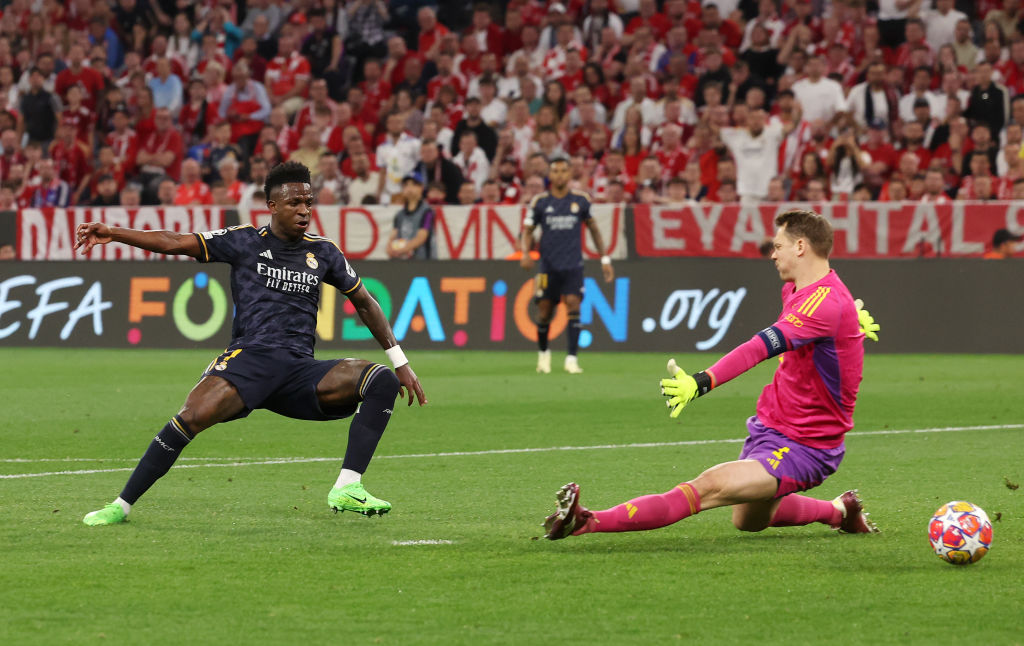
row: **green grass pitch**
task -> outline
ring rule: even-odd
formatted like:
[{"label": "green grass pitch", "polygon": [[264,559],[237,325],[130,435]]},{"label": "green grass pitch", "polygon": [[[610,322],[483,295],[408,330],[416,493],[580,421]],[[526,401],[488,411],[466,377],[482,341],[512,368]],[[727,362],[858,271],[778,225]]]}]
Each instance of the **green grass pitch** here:
[{"label": "green grass pitch", "polygon": [[[732,528],[727,510],[712,510],[658,531],[535,542],[558,487],[571,479],[581,483],[585,505],[602,509],[640,494],[661,492],[738,453],[757,394],[772,373],[770,361],[687,408],[679,420],[670,421],[656,386],[669,355],[583,353],[584,375],[557,374],[535,375],[533,353],[409,352],[431,402],[425,409],[399,407],[365,479],[369,491],[395,503],[394,512],[380,520],[329,512],[325,498],[340,466],[349,423],[299,423],[264,412],[206,431],[189,447],[176,467],[143,498],[123,527],[86,528],[81,516],[118,495],[128,471],[1,478],[0,644],[472,644],[581,643],[605,644],[1022,643],[1024,637],[1024,489],[1010,488],[1024,480],[1024,363],[1017,356],[869,356],[845,463],[814,495],[829,499],[848,488],[859,488],[882,534],[841,536],[820,525],[743,534]],[[172,415],[216,351],[134,351],[3,349],[0,475],[132,468],[159,427]],[[958,569],[931,555],[925,529],[932,511],[950,499],[968,499],[982,506],[994,521],[994,548],[979,564]],[[679,364],[693,371],[708,366],[713,356],[681,355]],[[262,465],[279,457],[306,459]]]}]

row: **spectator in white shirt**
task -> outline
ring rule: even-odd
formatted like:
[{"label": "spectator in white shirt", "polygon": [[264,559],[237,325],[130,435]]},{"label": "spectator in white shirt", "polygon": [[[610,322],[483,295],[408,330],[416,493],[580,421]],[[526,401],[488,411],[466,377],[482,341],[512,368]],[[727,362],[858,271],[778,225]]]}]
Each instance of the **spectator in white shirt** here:
[{"label": "spectator in white shirt", "polygon": [[459,152],[452,160],[461,171],[465,179],[473,183],[478,193],[490,174],[490,164],[485,153],[477,144],[477,138],[474,131],[464,131],[459,140]]},{"label": "spectator in white shirt", "polygon": [[807,77],[793,84],[792,90],[803,108],[804,117],[808,122],[821,121],[831,123],[846,110],[846,101],[842,87],[839,83],[824,76],[825,68],[825,60],[824,55],[816,55],[809,59],[807,65]]},{"label": "spectator in white shirt", "polygon": [[647,84],[645,79],[640,77],[630,78],[630,96],[619,102],[615,110],[611,126],[613,130],[619,130],[624,126],[626,113],[633,105],[639,106],[642,116],[644,125],[649,127],[657,125],[660,114],[656,102],[647,96]]},{"label": "spectator in white shirt", "polygon": [[925,8],[921,12],[921,17],[925,23],[926,33],[926,40],[933,50],[937,51],[942,45],[953,42],[957,22],[968,18],[962,11],[954,10],[954,0],[936,0],[934,9]]},{"label": "spectator in white shirt", "polygon": [[482,78],[479,83],[481,107],[481,117],[487,124],[493,128],[498,129],[505,124],[507,116],[507,107],[504,101],[496,98],[496,86],[494,82],[488,78]]},{"label": "spectator in white shirt", "polygon": [[778,173],[778,163],[779,149],[786,132],[781,122],[775,121],[766,126],[767,114],[763,109],[754,109],[747,112],[746,127],[729,127],[720,129],[720,137],[735,159],[737,180],[737,192],[744,203],[757,203],[767,197],[770,182]]},{"label": "spectator in white shirt", "polygon": [[419,160],[420,141],[403,131],[405,119],[400,113],[392,113],[387,116],[385,140],[377,147],[375,156],[377,165],[383,170],[381,192],[381,201],[386,204],[390,203],[391,197],[401,193],[402,178],[414,169]]}]

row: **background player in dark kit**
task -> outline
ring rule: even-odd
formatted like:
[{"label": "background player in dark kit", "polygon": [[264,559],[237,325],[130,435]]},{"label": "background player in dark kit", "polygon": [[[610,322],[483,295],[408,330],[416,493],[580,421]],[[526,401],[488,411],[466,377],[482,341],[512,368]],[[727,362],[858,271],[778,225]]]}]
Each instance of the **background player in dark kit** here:
[{"label": "background player in dark kit", "polygon": [[521,267],[531,270],[534,262],[530,255],[534,229],[539,226],[542,232],[540,247],[541,260],[537,280],[538,327],[537,331],[539,348],[537,372],[550,373],[551,358],[548,342],[549,327],[559,300],[564,300],[568,317],[568,352],[563,366],[566,371],[573,374],[582,372],[577,359],[580,324],[579,317],[583,286],[583,263],[581,225],[585,222],[600,257],[605,281],[610,283],[614,278],[614,272],[599,229],[590,212],[590,199],[586,193],[569,189],[570,167],[568,160],[557,157],[549,167],[550,190],[537,195],[531,203],[525,220],[521,241]]},{"label": "background player in dark kit", "polygon": [[[105,525],[123,522],[136,500],[173,465],[181,451],[198,433],[215,424],[247,416],[253,409],[264,408],[295,419],[334,420],[353,415],[342,471],[327,500],[334,510],[350,510],[370,516],[388,512],[392,505],[367,493],[360,481],[392,413],[396,394],[426,405],[426,397],[380,308],[337,246],[328,239],[307,233],[313,201],[308,168],[290,161],[271,170],[264,185],[272,224],[258,229],[247,225],[203,233],[180,234],[168,231],[138,231],[89,222],[78,226],[76,247],[87,253],[97,244],[120,242],[158,253],[187,255],[204,262],[217,261],[231,263],[232,296],[235,306],[231,345],[209,365],[180,410],[155,437],[122,491],[120,498],[83,518],[86,525]],[[380,364],[356,359],[317,361],[312,354],[321,283],[331,284],[344,292],[395,366],[395,373]]]}]

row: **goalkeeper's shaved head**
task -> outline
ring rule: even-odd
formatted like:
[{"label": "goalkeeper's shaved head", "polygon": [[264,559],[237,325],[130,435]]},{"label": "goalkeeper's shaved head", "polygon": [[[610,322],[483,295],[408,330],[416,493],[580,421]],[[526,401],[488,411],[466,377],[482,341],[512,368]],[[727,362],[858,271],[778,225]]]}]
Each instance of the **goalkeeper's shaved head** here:
[{"label": "goalkeeper's shaved head", "polygon": [[785,227],[786,234],[793,239],[803,238],[807,240],[813,251],[819,256],[825,259],[829,258],[833,245],[833,230],[829,221],[824,216],[809,210],[793,209],[780,214],[775,219],[775,225],[780,228]]}]

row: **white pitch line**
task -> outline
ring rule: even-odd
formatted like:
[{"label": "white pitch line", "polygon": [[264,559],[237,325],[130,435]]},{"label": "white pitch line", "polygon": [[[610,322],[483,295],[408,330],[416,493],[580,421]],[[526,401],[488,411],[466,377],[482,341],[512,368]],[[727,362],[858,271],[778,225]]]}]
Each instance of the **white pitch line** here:
[{"label": "white pitch line", "polygon": [[[412,459],[552,452],[594,450],[673,447],[731,443],[742,443],[747,438],[731,438],[711,440],[689,440],[670,442],[660,442],[526,448],[388,455],[378,456],[376,459]],[[221,463],[191,464],[177,464],[176,469],[254,466],[265,465],[334,462],[340,461],[341,457],[283,457],[278,458],[239,460]],[[847,433],[850,437],[973,431],[1024,429],[1024,424],[940,427],[917,429],[893,429]],[[14,474],[0,474],[0,479],[16,479],[65,475],[80,475],[132,471],[134,467],[72,470]]]},{"label": "white pitch line", "polygon": [[408,546],[431,545],[451,545],[455,543],[454,541],[446,539],[423,539],[419,540],[394,540],[390,542],[394,546]]}]

